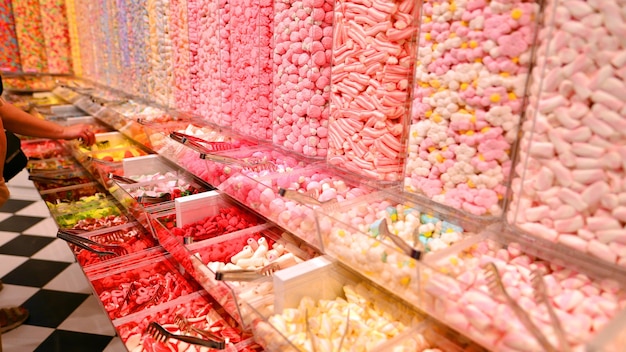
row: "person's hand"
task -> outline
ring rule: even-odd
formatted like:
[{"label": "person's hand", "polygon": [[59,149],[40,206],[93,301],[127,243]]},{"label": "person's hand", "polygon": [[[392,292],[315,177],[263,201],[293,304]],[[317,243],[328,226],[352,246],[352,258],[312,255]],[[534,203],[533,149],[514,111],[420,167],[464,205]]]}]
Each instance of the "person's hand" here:
[{"label": "person's hand", "polygon": [[0,206],[4,205],[9,198],[10,196],[10,192],[3,178],[0,178]]},{"label": "person's hand", "polygon": [[71,140],[72,139],[80,139],[84,145],[89,146],[95,143],[95,134],[92,129],[90,125],[86,124],[80,124],[64,127],[63,139]]}]

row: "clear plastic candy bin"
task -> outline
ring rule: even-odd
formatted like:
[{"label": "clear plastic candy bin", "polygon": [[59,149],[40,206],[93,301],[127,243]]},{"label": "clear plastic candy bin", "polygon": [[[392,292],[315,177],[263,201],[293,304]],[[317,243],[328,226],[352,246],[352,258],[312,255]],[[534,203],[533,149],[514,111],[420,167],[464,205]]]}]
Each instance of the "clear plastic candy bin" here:
[{"label": "clear plastic candy bin", "polygon": [[[511,236],[508,238],[497,228],[471,238],[453,250],[435,254],[421,273],[422,307],[426,312],[490,350],[525,351],[542,351],[550,349],[549,344],[560,351],[564,350],[563,344],[568,344],[573,351],[589,348],[591,342],[597,347],[615,340],[624,323],[616,321],[626,306],[626,292],[623,286],[623,277],[612,273],[595,272],[592,267],[587,266],[584,272],[575,270],[561,259],[541,259],[550,257],[549,248],[528,247]],[[538,331],[538,335],[532,333],[532,327],[523,322],[527,318]],[[548,308],[554,311],[557,323],[551,319]],[[616,323],[622,325],[619,329],[612,328]],[[559,337],[559,331],[563,332],[563,343]],[[515,304],[508,303],[507,294]],[[498,277],[503,289],[499,290]]]},{"label": "clear plastic candy bin", "polygon": [[260,214],[295,234],[314,247],[321,249],[322,245],[319,238],[315,213],[315,209],[322,208],[334,208],[344,202],[372,192],[375,188],[357,179],[352,178],[337,170],[330,169],[321,163],[307,167],[261,177],[250,176],[243,173],[234,176],[219,186],[221,190]]},{"label": "clear plastic candy bin", "polygon": [[417,307],[420,306],[419,288],[420,261],[426,261],[438,251],[445,251],[459,242],[476,234],[481,225],[445,211],[438,213],[432,205],[419,203],[394,192],[378,191],[343,203],[333,209],[329,208],[321,208],[317,210],[317,222],[324,252],[331,255],[378,284],[389,289],[401,298]]},{"label": "clear plastic candy bin", "polygon": [[253,330],[256,341],[268,351],[299,351],[303,350],[332,351],[341,347],[347,350],[389,351],[394,350],[421,351],[431,348],[440,348],[446,351],[459,351],[464,350],[431,330],[424,316],[416,311],[408,309],[406,305],[386,292],[355,275],[324,255],[302,263],[274,275],[275,294],[261,297],[250,303],[253,314]]}]

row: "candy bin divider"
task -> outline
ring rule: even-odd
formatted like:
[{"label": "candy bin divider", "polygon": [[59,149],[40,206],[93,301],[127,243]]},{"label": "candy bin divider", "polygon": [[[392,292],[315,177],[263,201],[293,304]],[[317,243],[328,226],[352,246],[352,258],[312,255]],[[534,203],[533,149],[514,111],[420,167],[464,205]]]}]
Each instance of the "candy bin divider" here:
[{"label": "candy bin divider", "polygon": [[[515,202],[513,199],[513,180],[516,167],[520,164],[524,164],[521,180],[525,179],[529,156],[521,160],[521,143],[523,134],[522,127],[526,119],[532,122],[530,143],[532,143],[532,135],[534,134],[537,117],[539,99],[533,102],[530,93],[530,88],[533,82],[533,78],[532,74],[536,67],[540,67],[538,86],[542,87],[546,74],[545,74],[547,65],[545,63],[541,66],[536,63],[537,60],[538,38],[541,28],[546,27],[550,27],[549,31],[548,38],[552,38],[551,34],[554,28],[554,18],[549,18],[549,14],[554,14],[558,0],[554,2],[553,8],[549,10],[546,9],[546,0],[539,1],[541,8],[536,20],[537,28],[534,32],[532,51],[532,60],[528,70],[523,104],[523,108],[518,125],[518,135],[514,151],[511,161],[510,173],[507,181],[507,191],[504,200],[504,204],[503,213],[501,217],[503,222],[510,222],[508,213],[513,203],[519,203],[519,199]],[[519,208],[516,206],[511,226],[514,224]],[[539,95],[543,89],[539,88]],[[549,53],[545,53],[546,57]]]},{"label": "candy bin divider", "polygon": [[[435,312],[439,308],[444,308],[451,303],[435,303],[425,287],[433,280],[433,275],[438,277],[438,289],[442,289],[444,284],[455,285],[447,288],[448,292],[454,292],[452,288],[464,287],[464,284],[451,274],[442,270],[449,259],[465,250],[477,245],[477,239],[494,242],[499,248],[506,248],[509,244],[516,242],[521,244],[520,249],[522,255],[534,256],[552,266],[561,266],[567,269],[576,271],[580,274],[586,275],[591,279],[599,283],[602,279],[610,278],[616,282],[622,283],[619,288],[622,292],[622,296],[626,294],[626,288],[623,284],[626,280],[622,272],[600,268],[594,263],[588,263],[585,267],[585,262],[577,258],[575,253],[573,258],[565,255],[553,246],[543,246],[529,243],[528,240],[535,240],[535,238],[520,238],[518,233],[495,226],[486,229],[473,239],[459,243],[456,253],[449,251],[445,257],[441,255],[426,261],[422,267],[421,281],[429,282],[420,286],[422,296],[420,309],[427,313],[434,319],[439,321],[478,344],[490,350],[497,350],[497,348],[481,338],[455,326],[445,319],[445,315]],[[590,351],[599,346],[606,346],[609,340],[615,341],[626,338],[626,309],[618,308],[618,313],[584,343],[585,348]],[[482,290],[474,292],[485,299],[493,299],[492,292]],[[474,272],[481,268],[473,268]],[[449,298],[440,298],[445,301]],[[457,299],[455,304],[461,301]]]},{"label": "candy bin divider", "polygon": [[93,181],[86,183],[73,185],[49,189],[40,191],[40,195],[44,195],[74,190],[79,189],[90,186],[95,186],[95,187],[99,192],[100,193],[104,193],[105,191],[98,182]]},{"label": "candy bin divider", "polygon": [[146,258],[149,260],[156,257],[162,257],[168,255],[165,249],[159,245],[140,252],[132,253],[126,256],[114,258],[110,260],[88,266],[82,267],[82,269],[86,277],[90,280],[100,279],[101,278],[109,275],[109,272],[113,269],[121,267],[126,267],[131,268],[146,263]]}]

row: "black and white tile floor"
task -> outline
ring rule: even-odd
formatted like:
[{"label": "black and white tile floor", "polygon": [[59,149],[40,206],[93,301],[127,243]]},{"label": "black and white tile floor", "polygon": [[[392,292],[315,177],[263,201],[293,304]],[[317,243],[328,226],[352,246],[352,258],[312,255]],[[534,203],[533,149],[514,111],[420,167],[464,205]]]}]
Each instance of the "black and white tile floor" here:
[{"label": "black and white tile floor", "polygon": [[96,297],[93,296],[90,285],[65,242],[56,238],[57,227],[41,197],[24,171],[8,183],[12,198],[0,208],[0,278],[4,284],[4,289],[0,293],[0,307],[16,305],[22,305],[30,311],[29,319],[21,326],[2,335],[2,352],[8,352],[101,352],[121,352],[126,350],[121,340],[117,337],[111,323]]}]

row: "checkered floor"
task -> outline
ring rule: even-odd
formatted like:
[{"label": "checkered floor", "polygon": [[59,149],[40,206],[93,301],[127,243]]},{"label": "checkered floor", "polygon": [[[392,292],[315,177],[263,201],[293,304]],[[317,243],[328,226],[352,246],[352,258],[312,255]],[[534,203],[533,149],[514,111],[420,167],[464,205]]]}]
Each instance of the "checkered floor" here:
[{"label": "checkered floor", "polygon": [[80,267],[75,261],[65,242],[56,238],[57,227],[50,215],[48,209],[24,171],[9,182],[11,199],[0,208],[0,277],[4,284],[4,288],[0,293],[0,307],[16,305],[22,305],[30,311],[30,317],[23,325],[2,335],[2,352],[75,352],[100,352],[121,352],[126,350],[121,341],[115,334],[113,327],[96,297],[92,295],[91,288]]}]

